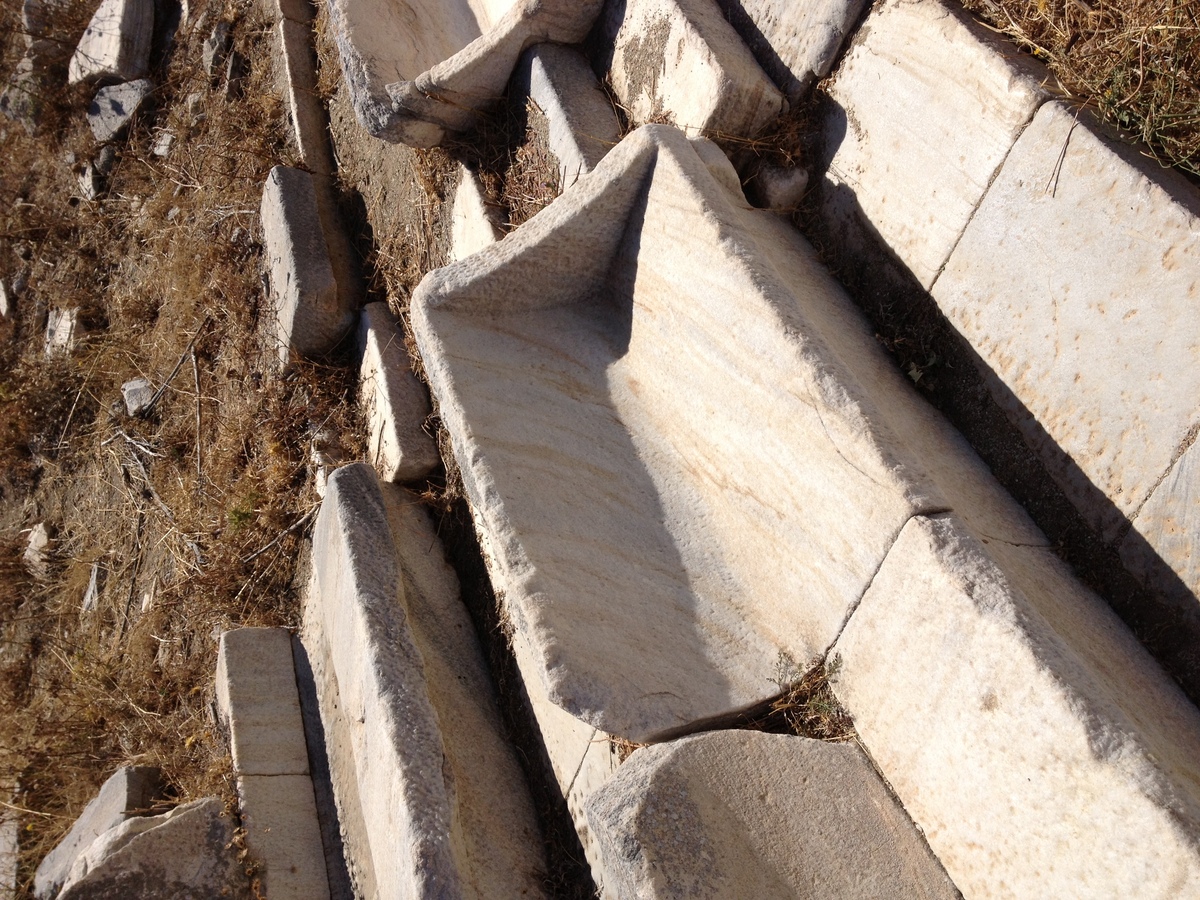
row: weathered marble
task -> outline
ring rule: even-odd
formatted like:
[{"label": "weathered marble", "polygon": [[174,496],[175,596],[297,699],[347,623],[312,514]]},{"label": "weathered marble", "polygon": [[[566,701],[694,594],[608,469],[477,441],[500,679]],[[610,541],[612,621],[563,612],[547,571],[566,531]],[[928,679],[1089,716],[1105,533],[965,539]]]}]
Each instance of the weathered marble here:
[{"label": "weathered marble", "polygon": [[68,78],[71,85],[86,81],[111,82],[128,82],[143,78],[148,73],[149,57],[154,27],[154,0],[102,0],[85,31],[69,63]]}]

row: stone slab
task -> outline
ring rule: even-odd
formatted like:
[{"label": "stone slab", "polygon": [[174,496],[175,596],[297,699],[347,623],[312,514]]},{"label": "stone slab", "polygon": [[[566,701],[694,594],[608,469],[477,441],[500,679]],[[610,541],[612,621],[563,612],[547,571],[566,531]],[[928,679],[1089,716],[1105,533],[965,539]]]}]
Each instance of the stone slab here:
[{"label": "stone slab", "polygon": [[548,148],[558,162],[561,188],[569,186],[582,175],[587,174],[620,139],[620,125],[610,100],[601,88],[586,58],[578,50],[558,44],[539,44],[525,52],[514,74],[514,85],[518,94],[523,94],[534,103],[546,119]]},{"label": "stone slab", "polygon": [[45,352],[47,356],[72,352],[78,337],[78,308],[53,308],[48,312],[48,317],[45,338]]},{"label": "stone slab", "polygon": [[[981,358],[993,393],[1070,499],[1105,541],[1111,542],[1140,509],[1189,441],[1200,418],[1200,326],[1194,312],[1200,297],[1200,197],[1195,188],[1109,137],[1092,119],[1056,102],[1044,105],[1012,151],[932,292],[940,307]],[[1185,573],[1189,564],[1177,555],[1172,561]]]},{"label": "stone slab", "polygon": [[766,75],[713,0],[632,0],[607,4],[596,27],[602,38],[597,67],[607,72],[614,92],[633,124],[668,121],[690,134],[747,139],[754,137],[787,106],[782,95]]},{"label": "stone slab", "polygon": [[456,261],[471,255],[500,239],[496,210],[488,204],[485,191],[478,175],[460,164],[460,180],[453,199],[452,208],[450,259]]},{"label": "stone slab", "polygon": [[137,377],[123,384],[121,389],[127,415],[132,416],[137,416],[148,407],[154,396],[155,391],[149,380],[143,377]]},{"label": "stone slab", "polygon": [[502,242],[427,276],[413,296],[412,327],[473,508],[515,626],[529,637],[547,696],[570,713],[607,733],[641,743],[729,715],[767,698],[779,651],[806,660],[821,655],[834,639],[906,520],[926,510],[959,509],[989,535],[1044,545],[1045,539],[950,427],[920,400],[886,357],[856,309],[794,230],[730,190],[737,176],[721,153],[703,155],[673,127],[647,126],[628,137],[588,176]]},{"label": "stone slab", "polygon": [[263,193],[261,217],[276,322],[273,337],[282,361],[286,362],[292,350],[305,357],[319,356],[331,351],[354,325],[353,314],[339,302],[339,289],[319,213],[313,176],[304,171],[277,165],[270,172]]},{"label": "stone slab", "polygon": [[603,852],[611,895],[621,900],[708,897],[803,898],[807,900],[953,898],[960,896],[910,819],[857,745],[827,743],[794,736],[746,731],[718,731],[636,750],[612,780],[587,802],[588,820]]},{"label": "stone slab", "polygon": [[307,774],[299,775],[242,775],[237,780],[240,814],[247,848],[260,866],[258,872],[264,892],[269,897],[284,897],[290,900],[329,900],[330,894],[321,834],[314,797],[312,780]]},{"label": "stone slab", "polygon": [[69,63],[68,80],[73,85],[82,82],[127,82],[143,78],[147,74],[154,27],[154,0],[103,0],[86,28]]},{"label": "stone slab", "polygon": [[275,65],[276,85],[283,97],[292,139],[304,164],[310,171],[324,175],[333,174],[333,162],[324,106],[317,90],[316,59],[312,41],[312,24],[283,17],[275,28]]},{"label": "stone slab", "polygon": [[787,0],[718,0],[721,9],[746,43],[757,61],[791,101],[803,99],[818,80],[830,73],[841,48],[865,7],[865,0],[813,0],[801,4]]},{"label": "stone slab", "polygon": [[433,438],[425,429],[425,422],[431,411],[428,391],[413,371],[400,327],[383,301],[364,305],[359,323],[358,340],[362,359],[359,378],[359,397],[366,413],[369,459],[384,480],[394,482],[411,481],[428,475],[441,461]]},{"label": "stone slab", "polygon": [[162,789],[161,771],[154,767],[123,767],[110,776],[96,797],[87,805],[65,837],[45,857],[39,865],[35,874],[33,893],[40,900],[55,897],[66,880],[76,861],[100,835],[147,810],[160,798]]},{"label": "stone slab", "polygon": [[411,0],[335,0],[330,5],[330,19],[342,62],[343,72],[358,120],[375,137],[422,147],[436,146],[448,131],[463,131],[474,125],[477,110],[500,99],[522,51],[539,42],[579,43],[587,34],[604,0],[497,0],[490,2]]},{"label": "stone slab", "polygon": [[1178,897],[1195,895],[1200,869],[1200,715],[1098,596],[1085,589],[1051,550],[978,539],[955,515],[915,518],[908,522],[834,648],[843,660],[833,688],[852,716],[860,739],[964,896]]},{"label": "stone slab", "polygon": [[88,123],[97,142],[102,143],[119,139],[123,135],[154,90],[154,84],[146,78],[100,88],[89,107],[87,115]]},{"label": "stone slab", "polygon": [[347,856],[358,890],[372,896],[542,896],[540,843],[527,791],[503,735],[482,659],[454,577],[444,560],[432,525],[414,497],[392,486],[381,488],[371,467],[360,463],[341,468],[331,475],[313,540],[313,577],[305,618],[306,640],[313,660]]},{"label": "stone slab", "polygon": [[104,833],[77,863],[57,900],[117,900],[136,896],[141,900],[207,900],[217,897],[239,900],[250,897],[249,884],[233,849],[234,831],[232,822],[222,813],[223,802],[213,797],[181,806],[164,815],[130,820]]},{"label": "stone slab", "polygon": [[829,91],[831,100],[822,122],[827,168],[820,214],[839,239],[859,246],[867,236],[879,238],[926,289],[932,285],[1009,150],[1046,96],[1040,85],[1045,70],[972,20],[966,12],[937,0],[888,0],[873,11],[849,48]]},{"label": "stone slab", "polygon": [[222,633],[219,643],[216,685],[217,706],[223,723],[229,730],[234,773],[238,775],[273,776],[280,775],[308,775],[309,763],[294,671],[290,632],[281,628],[242,628]]}]

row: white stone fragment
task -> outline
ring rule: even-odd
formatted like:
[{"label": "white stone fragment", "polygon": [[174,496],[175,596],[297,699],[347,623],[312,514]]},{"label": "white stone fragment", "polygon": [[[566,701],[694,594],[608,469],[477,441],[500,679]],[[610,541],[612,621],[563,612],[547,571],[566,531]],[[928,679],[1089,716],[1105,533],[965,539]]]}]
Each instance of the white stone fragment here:
[{"label": "white stone fragment", "polygon": [[275,319],[274,339],[282,362],[286,363],[292,349],[304,357],[320,356],[332,350],[354,325],[354,314],[340,302],[339,289],[321,223],[312,174],[284,166],[277,166],[270,171],[263,193],[261,217]]},{"label": "white stone fragment", "polygon": [[546,118],[548,148],[558,161],[560,187],[568,187],[582,175],[587,174],[620,139],[620,126],[611,102],[601,88],[586,58],[578,50],[558,44],[535,45],[523,56],[514,77],[517,86]]},{"label": "white stone fragment", "polygon": [[258,873],[266,897],[282,897],[291,900],[330,900],[329,884],[311,777],[307,775],[242,775],[237,780],[240,813],[247,848],[260,865]]},{"label": "white stone fragment", "polygon": [[505,741],[481,655],[452,571],[446,565],[433,526],[413,495],[379,483],[371,467],[360,463],[338,469],[330,479],[313,538],[313,575],[305,616],[305,639],[317,683],[334,784],[352,877],[363,896],[422,896],[541,897],[541,843],[524,783]]},{"label": "white stone fragment", "polygon": [[127,415],[132,416],[137,416],[147,408],[154,397],[155,391],[149,380],[140,376],[123,384],[121,389]]},{"label": "white stone fragment", "polygon": [[20,823],[16,813],[5,808],[0,814],[0,900],[16,900],[17,896],[20,849],[19,845]]},{"label": "white stone fragment", "polygon": [[829,73],[840,49],[864,8],[865,0],[811,0],[802,4],[786,0],[717,0],[720,6],[764,69],[790,100],[797,100],[807,94],[815,82]]},{"label": "white stone fragment", "polygon": [[175,140],[175,134],[169,131],[162,131],[157,136],[153,145],[152,152],[154,156],[161,158],[165,158],[169,156]]},{"label": "white stone fragment", "polygon": [[149,57],[154,26],[154,0],[103,0],[86,29],[69,63],[69,83],[73,85],[83,81],[102,81],[125,82],[143,78],[148,71]]},{"label": "white stone fragment", "polygon": [[413,328],[490,562],[516,629],[527,637],[550,700],[601,731],[643,743],[766,700],[779,651],[804,660],[822,654],[834,639],[906,520],[921,512],[957,508],[988,534],[1024,543],[1046,541],[952,429],[916,396],[885,356],[859,314],[794,230],[766,211],[752,210],[677,129],[649,125],[626,138],[592,173],[502,242],[427,276],[412,299]]},{"label": "white stone fragment", "polygon": [[8,318],[13,316],[15,309],[15,299],[8,285],[8,281],[0,278],[0,318]]},{"label": "white stone fragment", "polygon": [[709,897],[804,898],[808,900],[890,900],[894,898],[956,898],[960,896],[923,839],[862,752],[854,743],[834,744],[793,736],[744,731],[718,731],[639,749],[587,803],[588,821],[602,849],[611,895],[622,900],[659,900]]},{"label": "white stone fragment", "polygon": [[1200,875],[1200,715],[1099,597],[1084,589],[1052,551],[977,538],[954,514],[909,521],[834,648],[843,660],[833,688],[852,715],[861,740],[964,896],[993,896],[1001,885],[1008,896],[1137,897],[1192,897]]},{"label": "white stone fragment", "polygon": [[375,302],[363,307],[359,326],[358,339],[362,360],[359,378],[359,397],[367,418],[369,459],[384,480],[395,482],[411,481],[429,474],[441,461],[434,440],[425,429],[425,422],[431,411],[427,388],[413,372],[400,328],[385,302]]},{"label": "white stone fragment", "polygon": [[45,339],[45,352],[47,356],[51,356],[62,353],[68,353],[73,350],[77,339],[78,316],[79,310],[75,308],[68,309],[54,308],[49,311]]},{"label": "white stone fragment", "polygon": [[317,87],[316,62],[312,42],[312,26],[284,17],[275,28],[275,72],[277,86],[284,101],[293,140],[303,162],[310,171],[328,176],[334,170],[327,127],[327,118]]},{"label": "white stone fragment", "polygon": [[864,233],[876,233],[927,290],[933,283],[1010,148],[1046,96],[1041,87],[1042,69],[971,19],[968,14],[939,0],[888,0],[873,11],[848,52],[829,91],[833,102],[823,126],[828,162],[823,215],[852,246],[861,242]]},{"label": "white stone fragment", "polygon": [[478,175],[465,166],[460,166],[460,181],[453,200],[452,213],[450,258],[455,261],[465,258],[500,239],[500,232],[495,209],[487,203],[486,194]]},{"label": "white stone fragment", "polygon": [[229,730],[234,773],[240,776],[308,775],[309,763],[294,670],[290,632],[281,628],[241,628],[223,633],[220,637],[216,681],[217,704],[222,721]]},{"label": "white stone fragment", "polygon": [[147,812],[156,800],[160,799],[162,786],[160,769],[152,767],[124,767],[116,771],[105,783],[96,797],[87,805],[66,836],[40,863],[35,874],[33,893],[38,900],[47,900],[56,896],[80,856],[84,854],[101,835],[131,818]]},{"label": "white stone fragment", "polygon": [[[1128,519],[1133,520],[1190,439],[1200,419],[1195,398],[1200,391],[1200,324],[1194,312],[1200,300],[1200,203],[1194,187],[1109,136],[1089,117],[1056,102],[1044,105],[1013,149],[932,292],[942,310],[979,356],[996,398],[1078,509],[1107,542],[1115,539]],[[1194,592],[1200,587],[1184,544],[1170,550],[1171,539],[1163,533],[1164,552]],[[1162,528],[1148,524],[1146,536],[1153,546]],[[1159,493],[1155,506],[1165,511],[1166,493]]]},{"label": "white stone fragment", "polygon": [[104,192],[104,180],[93,162],[89,161],[77,172],[77,182],[82,200],[95,201]]},{"label": "white stone fragment", "polygon": [[442,140],[446,131],[463,131],[475,123],[475,111],[499,99],[522,52],[533,44],[550,41],[567,44],[580,43],[587,35],[603,0],[395,0],[332,0],[330,17],[352,103],[361,124],[375,137],[416,146],[434,146]]},{"label": "white stone fragment", "polygon": [[222,802],[214,797],[181,806],[164,815],[126,821],[102,835],[77,862],[57,900],[104,900],[119,897],[164,898],[227,898],[231,900],[245,900],[250,897],[249,884],[233,848],[234,830],[231,822],[222,813]]},{"label": "white stone fragment", "polygon": [[615,94],[635,124],[668,120],[688,133],[722,137],[753,138],[786,107],[782,95],[765,74],[713,0],[632,0],[607,4],[598,25],[609,49],[601,61],[606,66]]},{"label": "white stone fragment", "polygon": [[210,78],[216,78],[220,73],[233,46],[233,23],[226,20],[217,23],[202,47],[202,63],[206,72]]},{"label": "white stone fragment", "polygon": [[88,109],[87,117],[90,128],[97,142],[102,143],[119,139],[123,135],[154,89],[153,83],[146,78],[100,88]]},{"label": "white stone fragment", "polygon": [[49,531],[45,523],[37,523],[29,532],[26,549],[23,554],[23,562],[28,572],[34,577],[40,580],[45,579],[48,573],[48,555],[51,543]]}]

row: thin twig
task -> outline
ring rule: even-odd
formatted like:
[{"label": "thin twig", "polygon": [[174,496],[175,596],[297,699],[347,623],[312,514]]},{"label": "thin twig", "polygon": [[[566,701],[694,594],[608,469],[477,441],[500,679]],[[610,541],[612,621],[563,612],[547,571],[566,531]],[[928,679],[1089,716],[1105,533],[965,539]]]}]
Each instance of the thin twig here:
[{"label": "thin twig", "polygon": [[307,521],[311,519],[320,507],[319,503],[308,511],[298,520],[278,535],[269,543],[242,560],[243,564],[249,563],[279,543],[284,537],[302,527]]},{"label": "thin twig", "polygon": [[194,348],[191,353],[191,360],[194,378],[196,395],[196,459],[197,479],[198,485],[202,480],[201,435],[202,417],[201,406],[200,383],[197,360]]},{"label": "thin twig", "polygon": [[198,338],[210,320],[212,314],[207,314],[188,343],[171,373],[158,389],[144,409],[142,414],[147,416],[157,403],[171,382],[176,376],[191,352]]}]

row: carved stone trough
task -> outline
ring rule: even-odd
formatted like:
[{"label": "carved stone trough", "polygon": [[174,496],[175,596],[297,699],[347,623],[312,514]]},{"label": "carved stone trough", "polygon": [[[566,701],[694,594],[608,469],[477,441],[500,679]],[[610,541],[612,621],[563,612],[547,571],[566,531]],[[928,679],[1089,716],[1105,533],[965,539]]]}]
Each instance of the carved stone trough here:
[{"label": "carved stone trough", "polygon": [[585,38],[602,5],[600,0],[358,0],[329,0],[331,19],[352,101],[360,123],[375,137],[419,147],[437,146],[447,133],[469,129],[477,110],[501,96],[522,51],[540,42],[577,43]]}]

